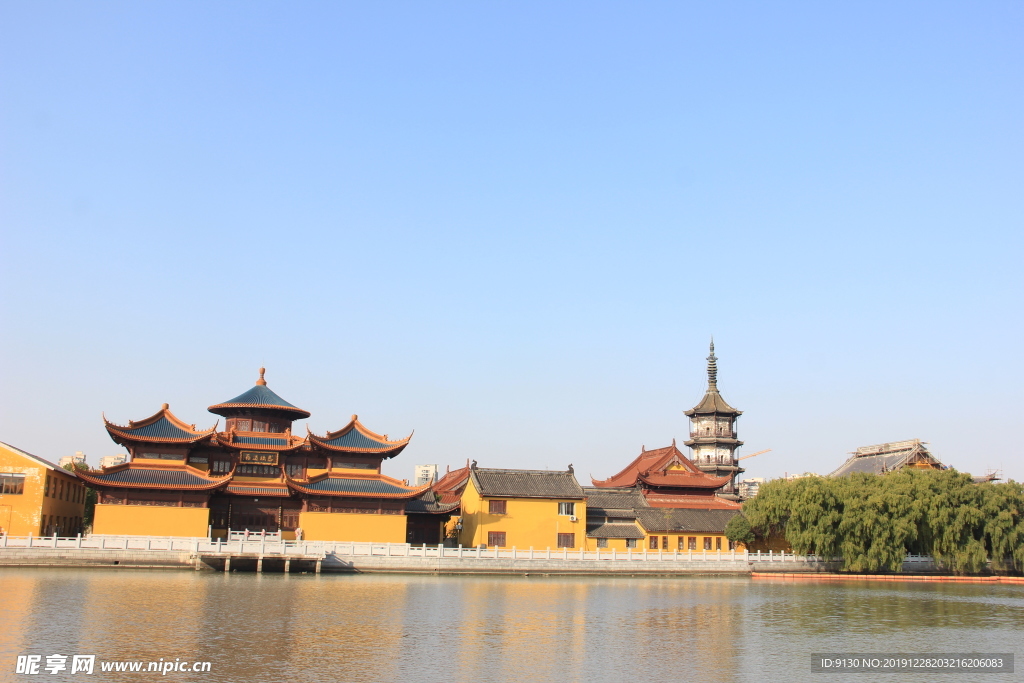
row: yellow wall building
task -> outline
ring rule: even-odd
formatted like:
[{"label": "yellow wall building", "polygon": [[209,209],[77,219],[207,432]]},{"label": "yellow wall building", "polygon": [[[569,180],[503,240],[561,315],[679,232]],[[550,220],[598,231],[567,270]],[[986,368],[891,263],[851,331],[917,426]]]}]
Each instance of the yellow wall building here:
[{"label": "yellow wall building", "polygon": [[85,488],[75,475],[46,460],[0,441],[0,533],[17,536],[57,534],[61,536],[75,535],[81,531],[84,512]]},{"label": "yellow wall building", "polygon": [[471,547],[561,548],[576,549],[583,547],[586,539],[586,498],[570,467],[568,471],[519,470],[476,468],[475,462],[461,500],[462,528],[458,538],[462,546]]}]

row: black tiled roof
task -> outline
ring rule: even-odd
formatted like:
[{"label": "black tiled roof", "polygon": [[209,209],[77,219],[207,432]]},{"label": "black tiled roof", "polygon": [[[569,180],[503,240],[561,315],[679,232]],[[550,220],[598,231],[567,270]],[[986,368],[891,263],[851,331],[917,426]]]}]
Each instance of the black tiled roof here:
[{"label": "black tiled roof", "polygon": [[725,527],[729,520],[740,512],[736,510],[710,510],[666,508],[647,508],[636,510],[638,522],[649,532],[703,532],[724,533]]},{"label": "black tiled roof", "polygon": [[494,469],[475,468],[470,471],[474,484],[481,496],[514,498],[525,497],[575,499],[585,499],[585,494],[572,472],[564,471]]},{"label": "black tiled roof", "polygon": [[639,489],[615,489],[586,487],[584,491],[587,498],[587,505],[588,511],[600,510],[627,510],[631,511],[635,508],[649,507]]},{"label": "black tiled roof", "polygon": [[609,523],[588,529],[587,533],[587,537],[594,538],[616,538],[641,539],[645,537],[644,532],[634,524],[619,524]]}]

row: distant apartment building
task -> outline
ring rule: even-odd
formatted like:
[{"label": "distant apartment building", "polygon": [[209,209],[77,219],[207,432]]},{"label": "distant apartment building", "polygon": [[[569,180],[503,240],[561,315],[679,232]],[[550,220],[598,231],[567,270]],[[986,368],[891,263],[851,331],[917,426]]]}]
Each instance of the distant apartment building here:
[{"label": "distant apartment building", "polygon": [[414,472],[414,486],[421,486],[433,483],[437,479],[438,465],[434,464],[428,464],[426,465],[415,465]]},{"label": "distant apartment building", "polygon": [[66,456],[59,459],[58,465],[62,468],[67,469],[77,465],[86,466],[86,457],[83,451],[76,451],[73,456]]},{"label": "distant apartment building", "polygon": [[748,500],[757,496],[760,486],[767,481],[763,478],[749,478],[739,482],[738,487],[740,497],[744,500]]},{"label": "distant apartment building", "polygon": [[122,454],[120,455],[105,456],[99,459],[100,468],[104,469],[109,468],[124,464],[127,462],[127,455]]}]

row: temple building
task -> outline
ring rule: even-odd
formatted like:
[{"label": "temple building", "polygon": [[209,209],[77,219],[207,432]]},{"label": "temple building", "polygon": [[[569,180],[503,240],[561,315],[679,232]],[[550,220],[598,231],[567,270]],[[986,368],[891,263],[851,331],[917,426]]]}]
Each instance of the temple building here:
[{"label": "temple building", "polygon": [[727,481],[718,492],[720,496],[733,500],[739,500],[736,477],[744,471],[739,465],[737,450],[744,443],[738,440],[736,421],[742,412],[730,406],[720,394],[717,385],[717,359],[714,353],[713,339],[710,345],[710,354],[707,359],[708,386],[705,395],[697,405],[684,413],[690,420],[690,439],[683,444],[691,449],[693,463],[703,472],[717,478],[726,477]]},{"label": "temple building", "polygon": [[466,547],[484,546],[501,548],[576,549],[585,547],[587,506],[585,492],[575,478],[572,465],[565,471],[478,468],[475,461],[470,464],[468,480],[461,495],[459,542]]},{"label": "temple building", "polygon": [[946,467],[929,452],[924,442],[918,439],[912,439],[903,441],[886,443],[858,448],[847,461],[829,475],[833,477],[845,476],[856,472],[878,474],[905,468],[942,470]]},{"label": "temple building", "polygon": [[303,436],[293,433],[293,422],[310,417],[310,413],[284,400],[267,386],[263,367],[254,387],[227,401],[210,406],[208,410],[226,420],[223,428],[198,429],[174,416],[166,403],[152,416],[122,426],[103,419],[110,437],[130,452],[129,462],[97,471],[77,472],[79,478],[99,492],[93,528],[95,534],[158,535],[198,537],[226,537],[230,531],[279,534],[286,539],[374,541],[402,543],[407,539],[407,506],[430,490],[430,485],[415,487],[381,474],[381,463],[400,454],[412,437],[394,440],[363,427],[355,414],[344,427],[321,436],[308,432]]}]

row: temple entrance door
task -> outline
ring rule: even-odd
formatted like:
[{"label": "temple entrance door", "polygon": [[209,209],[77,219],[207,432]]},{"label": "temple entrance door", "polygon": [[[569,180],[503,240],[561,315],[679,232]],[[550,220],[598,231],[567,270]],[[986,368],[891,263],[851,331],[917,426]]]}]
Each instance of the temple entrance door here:
[{"label": "temple entrance door", "polygon": [[270,532],[280,531],[281,505],[278,501],[270,500],[245,500],[232,501],[230,525],[231,531]]}]

